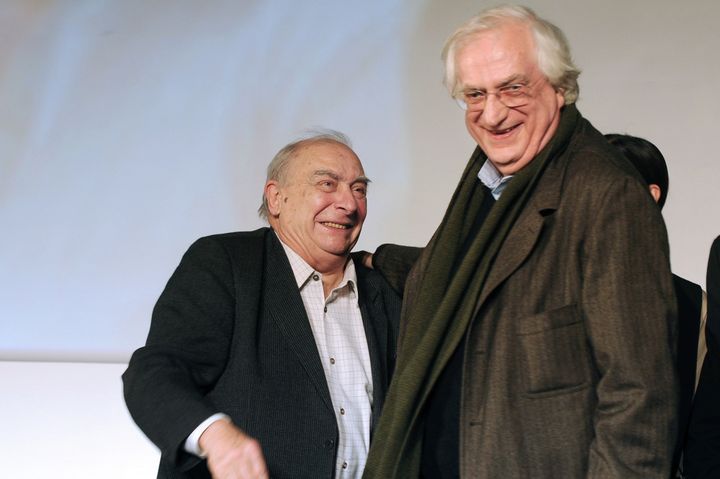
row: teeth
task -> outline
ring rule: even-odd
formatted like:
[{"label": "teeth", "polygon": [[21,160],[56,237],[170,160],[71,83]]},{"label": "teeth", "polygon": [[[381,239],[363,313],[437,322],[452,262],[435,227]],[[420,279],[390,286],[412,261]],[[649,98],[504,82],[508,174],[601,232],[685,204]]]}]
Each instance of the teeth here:
[{"label": "teeth", "polygon": [[323,222],[322,224],[326,226],[338,229],[348,229],[349,227],[348,225],[344,225],[332,222]]}]

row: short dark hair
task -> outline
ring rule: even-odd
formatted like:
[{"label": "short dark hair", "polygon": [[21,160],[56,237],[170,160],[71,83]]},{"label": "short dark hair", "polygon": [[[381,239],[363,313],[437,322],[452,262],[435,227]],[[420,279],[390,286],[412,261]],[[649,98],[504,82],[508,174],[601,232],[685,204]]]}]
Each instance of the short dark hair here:
[{"label": "short dark hair", "polygon": [[641,138],[623,134],[606,134],[605,138],[623,154],[635,167],[648,185],[655,184],[660,188],[660,197],[658,201],[658,206],[662,208],[666,200],[669,187],[669,177],[666,162],[660,150],[653,144],[647,140]]}]

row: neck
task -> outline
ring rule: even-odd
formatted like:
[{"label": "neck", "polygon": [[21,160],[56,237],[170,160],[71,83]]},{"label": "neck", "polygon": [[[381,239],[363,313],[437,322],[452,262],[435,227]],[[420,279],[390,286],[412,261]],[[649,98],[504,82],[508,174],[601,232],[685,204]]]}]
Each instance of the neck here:
[{"label": "neck", "polygon": [[342,280],[344,276],[344,269],[338,272],[328,273],[322,273],[324,295],[327,299],[327,297],[330,293]]},{"label": "neck", "polygon": [[349,254],[337,255],[325,252],[314,252],[289,238],[276,228],[273,228],[281,242],[294,251],[301,258],[314,270],[322,274],[325,297],[342,281],[349,258]]}]

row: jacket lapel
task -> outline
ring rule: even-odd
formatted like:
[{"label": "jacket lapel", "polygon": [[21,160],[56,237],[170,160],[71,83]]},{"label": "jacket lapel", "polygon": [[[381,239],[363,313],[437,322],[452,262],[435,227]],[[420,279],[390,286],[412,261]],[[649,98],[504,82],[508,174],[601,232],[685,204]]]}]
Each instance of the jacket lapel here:
[{"label": "jacket lapel", "polygon": [[266,248],[265,302],[268,313],[287,343],[302,365],[311,381],[328,408],[333,411],[332,402],[317,347],[301,297],[285,252],[275,234],[273,231],[267,235]]},{"label": "jacket lapel", "polygon": [[371,423],[371,435],[373,427],[377,422],[382,407],[388,380],[386,371],[388,362],[387,354],[388,332],[388,320],[381,306],[381,297],[376,283],[369,277],[368,273],[362,266],[356,265],[356,269],[358,278],[359,302],[370,359],[373,385],[373,403]]},{"label": "jacket lapel", "polygon": [[489,272],[487,281],[481,292],[475,311],[477,312],[490,294],[515,271],[528,258],[535,246],[545,223],[557,210],[561,196],[561,191],[566,161],[560,159],[553,164],[549,165],[528,205],[524,212],[510,230],[497,255]]}]

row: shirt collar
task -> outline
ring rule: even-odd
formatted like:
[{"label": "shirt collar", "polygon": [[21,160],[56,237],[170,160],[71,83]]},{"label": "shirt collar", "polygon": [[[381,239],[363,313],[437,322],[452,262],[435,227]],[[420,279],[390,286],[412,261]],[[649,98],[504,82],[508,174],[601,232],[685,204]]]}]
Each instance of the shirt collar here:
[{"label": "shirt collar", "polygon": [[[316,271],[298,254],[290,247],[283,242],[275,233],[287,255],[298,289],[302,289],[305,285],[314,275],[318,275],[321,279],[323,274]],[[355,267],[352,258],[349,258],[345,268],[343,278],[340,283],[336,286],[334,290],[343,289],[346,285],[351,292],[357,296],[357,276]]]},{"label": "shirt collar", "polygon": [[478,177],[483,184],[490,190],[495,200],[498,200],[513,175],[503,176],[501,174],[488,158],[478,172]]}]

